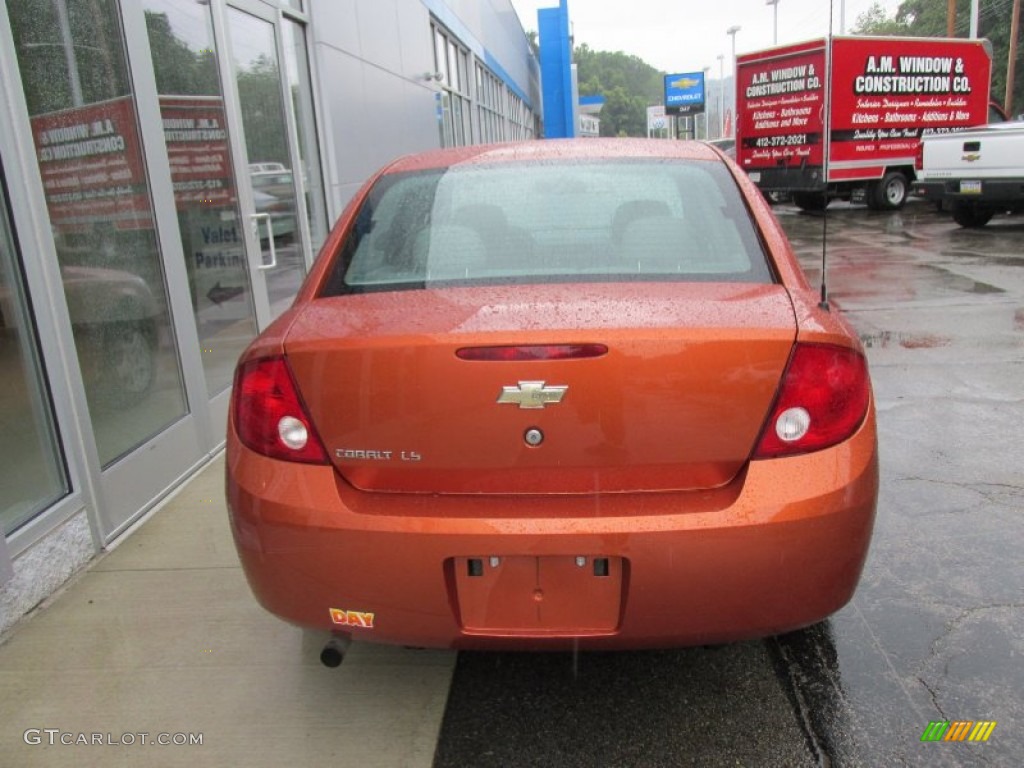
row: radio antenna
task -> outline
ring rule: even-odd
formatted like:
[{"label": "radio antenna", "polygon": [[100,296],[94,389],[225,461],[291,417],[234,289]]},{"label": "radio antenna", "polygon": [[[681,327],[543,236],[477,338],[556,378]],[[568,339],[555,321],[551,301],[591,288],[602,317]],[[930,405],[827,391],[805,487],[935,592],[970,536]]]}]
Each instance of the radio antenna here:
[{"label": "radio antenna", "polygon": [[819,307],[826,311],[830,311],[827,286],[827,225],[828,217],[827,210],[829,202],[828,191],[828,179],[831,135],[832,67],[833,19],[834,1],[830,0],[829,7],[829,19],[828,34],[826,40],[824,82],[823,157],[822,171],[824,185],[822,207],[822,251],[820,296]]}]

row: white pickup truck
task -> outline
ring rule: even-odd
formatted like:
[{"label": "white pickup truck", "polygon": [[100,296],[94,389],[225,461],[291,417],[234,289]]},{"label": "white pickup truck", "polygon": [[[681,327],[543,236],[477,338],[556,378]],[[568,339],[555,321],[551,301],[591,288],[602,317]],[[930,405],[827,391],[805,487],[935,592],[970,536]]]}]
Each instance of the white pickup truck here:
[{"label": "white pickup truck", "polygon": [[962,227],[982,227],[998,212],[1024,212],[1024,121],[1015,121],[973,128],[953,133],[935,134],[922,137],[916,163],[917,179],[913,186],[914,194],[934,202],[952,211],[954,220]]}]

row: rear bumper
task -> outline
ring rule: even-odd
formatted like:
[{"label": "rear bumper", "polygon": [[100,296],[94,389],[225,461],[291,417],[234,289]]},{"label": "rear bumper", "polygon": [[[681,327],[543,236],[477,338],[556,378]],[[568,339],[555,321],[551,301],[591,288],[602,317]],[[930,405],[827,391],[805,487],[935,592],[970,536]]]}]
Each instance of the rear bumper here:
[{"label": "rear bumper", "polygon": [[961,182],[972,181],[971,177],[960,178],[937,181],[915,182],[913,186],[914,194],[936,201],[964,201],[992,208],[998,208],[1004,205],[1008,208],[1016,208],[1024,204],[1024,178],[1000,179],[984,179],[976,180],[980,188],[975,192],[963,192]]},{"label": "rear bumper", "polygon": [[[874,411],[853,438],[834,448],[804,456],[753,462],[730,486],[710,492],[610,494],[585,496],[453,497],[359,492],[344,483],[330,467],[288,464],[253,454],[228,430],[227,494],[232,529],[243,566],[255,596],[267,610],[295,624],[349,634],[356,639],[430,647],[555,649],[667,647],[731,641],[788,631],[820,621],[843,606],[853,595],[867,553],[875,514],[878,480]],[[481,605],[479,588],[472,612],[460,603],[459,558],[491,558],[610,558],[621,567],[616,588],[620,593],[611,623],[514,630],[471,626],[464,616],[486,617],[492,608],[507,615],[500,605]],[[567,601],[587,602],[576,581],[559,584],[558,577],[543,588]],[[543,599],[527,590],[514,599]]]},{"label": "rear bumper", "polygon": [[942,202],[945,192],[945,185],[941,182],[928,182],[914,181],[911,186],[911,191],[913,195],[938,203]]}]

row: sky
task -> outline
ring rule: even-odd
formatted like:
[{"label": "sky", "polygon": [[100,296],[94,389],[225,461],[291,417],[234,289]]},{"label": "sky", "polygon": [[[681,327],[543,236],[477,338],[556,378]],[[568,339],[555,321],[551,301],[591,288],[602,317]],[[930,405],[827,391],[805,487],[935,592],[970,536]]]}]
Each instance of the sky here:
[{"label": "sky", "polygon": [[[734,25],[741,26],[735,37],[736,53],[743,53],[773,46],[773,12],[778,11],[778,43],[796,42],[822,36],[829,31],[830,0],[780,0],[774,9],[763,0],[575,0],[568,0],[569,17],[576,44],[585,43],[594,50],[619,51],[638,56],[652,66],[669,74],[698,71],[709,65],[709,78],[717,78],[719,71],[718,55],[723,55],[722,67],[726,77],[732,72],[732,40],[725,30]],[[845,30],[849,31],[859,16],[873,5],[876,0],[833,0],[833,31],[840,34],[840,9],[845,9]],[[536,8],[558,6],[557,0],[511,0],[525,30],[537,30]],[[898,0],[877,0],[890,16],[899,4]]]}]

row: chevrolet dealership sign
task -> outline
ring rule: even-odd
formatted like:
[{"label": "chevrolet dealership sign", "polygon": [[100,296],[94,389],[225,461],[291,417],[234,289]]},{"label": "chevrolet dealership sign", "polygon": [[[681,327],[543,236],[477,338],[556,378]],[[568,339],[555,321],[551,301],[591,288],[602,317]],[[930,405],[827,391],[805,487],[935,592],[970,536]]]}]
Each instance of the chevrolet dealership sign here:
[{"label": "chevrolet dealership sign", "polygon": [[703,71],[666,75],[664,79],[664,102],[667,114],[681,114],[686,115],[703,113],[705,109],[705,80]]}]

